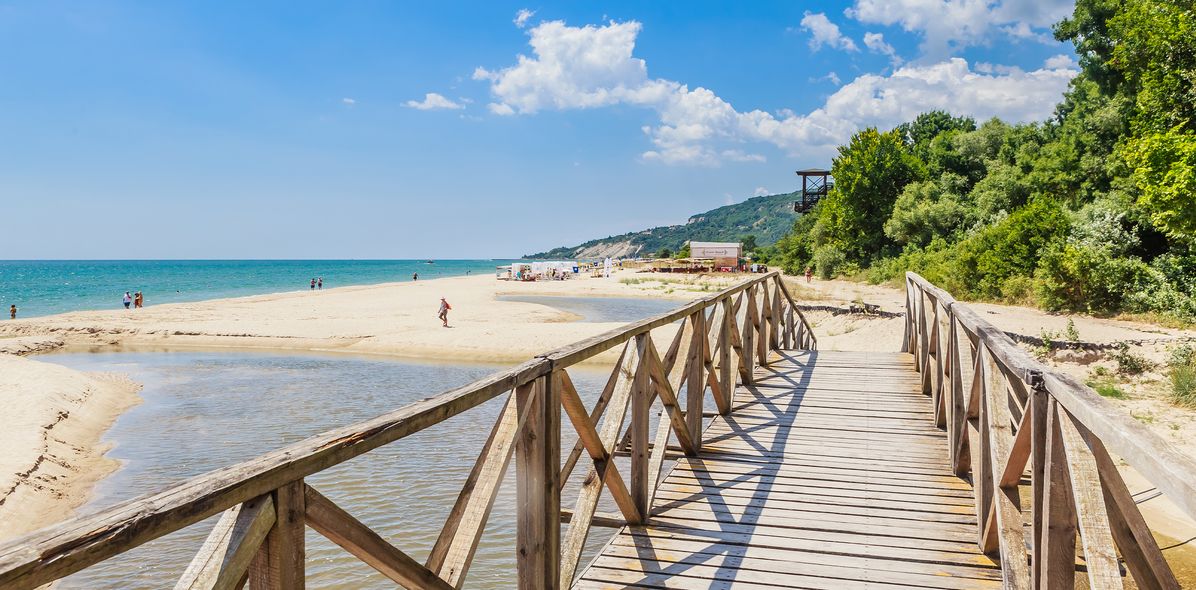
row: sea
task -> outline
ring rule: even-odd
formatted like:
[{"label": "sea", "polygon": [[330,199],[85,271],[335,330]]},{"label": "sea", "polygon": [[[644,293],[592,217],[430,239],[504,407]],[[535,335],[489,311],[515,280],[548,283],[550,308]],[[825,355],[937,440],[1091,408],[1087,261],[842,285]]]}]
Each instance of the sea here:
[{"label": "sea", "polygon": [[0,310],[7,312],[10,305],[17,305],[20,319],[83,310],[117,309],[121,307],[124,292],[142,292],[148,305],[274,293],[309,289],[311,278],[322,278],[324,288],[406,281],[411,281],[416,273],[422,279],[494,272],[496,266],[511,262],[503,260],[478,259],[470,260],[100,260],[0,261]]}]

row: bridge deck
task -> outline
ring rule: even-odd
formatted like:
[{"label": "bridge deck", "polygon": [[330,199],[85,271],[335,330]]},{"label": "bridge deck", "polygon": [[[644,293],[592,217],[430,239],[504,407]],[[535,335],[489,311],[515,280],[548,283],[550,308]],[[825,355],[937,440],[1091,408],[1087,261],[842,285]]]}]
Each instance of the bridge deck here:
[{"label": "bridge deck", "polygon": [[701,458],[681,459],[660,485],[648,526],[624,526],[577,581],[574,588],[831,588],[980,588],[1001,586],[998,565],[977,550],[974,502],[970,487],[947,469],[945,434],[933,425],[931,401],[920,393],[920,380],[907,353],[785,352],[767,368],[756,370],[756,385],[739,387],[732,415],[714,419],[707,429]]}]

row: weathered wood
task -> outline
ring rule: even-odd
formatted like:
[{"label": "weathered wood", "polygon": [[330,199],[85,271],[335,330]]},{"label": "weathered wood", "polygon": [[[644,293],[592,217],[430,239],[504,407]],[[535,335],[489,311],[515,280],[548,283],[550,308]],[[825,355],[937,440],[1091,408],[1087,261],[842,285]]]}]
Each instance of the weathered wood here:
[{"label": "weathered wood", "polygon": [[230,590],[238,587],[248,570],[250,563],[277,518],[271,495],[264,495],[228,509],[218,521],[198,553],[175,586],[175,590]]},{"label": "weathered wood", "polygon": [[[627,350],[626,345],[621,351],[620,355],[615,364],[616,369],[612,371],[599,397],[589,415],[589,422],[596,425],[604,412],[614,391],[615,385],[620,374],[618,368],[622,363]],[[561,472],[560,478],[562,487],[566,484],[577,462],[584,450],[582,440],[576,441],[572,450],[566,459]]]},{"label": "weathered wood", "polygon": [[454,586],[443,580],[430,570],[386,541],[379,535],[310,486],[304,486],[305,504],[307,522],[316,531],[399,585],[412,590],[453,590]]},{"label": "weathered wood", "polygon": [[649,338],[646,334],[637,337],[637,346],[644,351],[644,367],[635,376],[631,393],[631,465],[630,486],[633,499],[640,514],[649,514],[649,487],[655,483],[649,480],[650,463],[649,434],[649,417],[652,388],[652,372],[648,365],[652,364],[651,358],[652,352]]},{"label": "weathered wood", "polygon": [[720,388],[723,393],[722,400],[715,399],[720,413],[725,415],[731,411],[735,386],[732,353],[732,339],[735,329],[730,297],[721,299],[720,307],[722,314],[719,329],[719,342],[718,346],[719,356],[718,364]]},{"label": "weathered wood", "polygon": [[296,480],[282,485],[272,493],[272,497],[275,513],[275,521],[251,562],[248,574],[248,581],[250,590],[302,590],[305,586],[305,486],[303,480]]},{"label": "weathered wood", "polygon": [[[689,455],[694,456],[698,454],[698,447],[691,437],[685,415],[679,406],[679,402],[664,373],[662,365],[649,336],[645,336],[647,344],[644,368],[650,380],[651,391],[645,391],[644,408],[649,407],[652,401],[652,391],[661,401],[675,435],[678,439],[678,443]],[[700,421],[700,411],[698,415]]]},{"label": "weathered wood", "polygon": [[1066,453],[1077,522],[1082,542],[1090,589],[1123,588],[1117,554],[1110,529],[1100,482],[1096,461],[1070,417],[1060,410],[1059,417],[1061,437]]},{"label": "weathered wood", "polygon": [[[561,546],[560,584],[566,587],[572,579],[585,544],[604,484],[604,475],[615,468],[613,461],[608,461],[603,465],[594,464],[590,469],[578,493],[574,512],[579,518],[572,521]],[[601,447],[608,450],[613,448],[617,440],[639,377],[646,353],[646,335],[627,342],[621,362],[616,369],[617,377],[608,412],[604,418],[598,437]],[[631,522],[641,522],[648,512],[641,512],[633,499],[632,506],[635,518]]]},{"label": "weathered wood", "polygon": [[1045,449],[1045,474],[1043,523],[1040,530],[1041,535],[1035,542],[1041,555],[1041,562],[1037,563],[1039,588],[1074,588],[1075,569],[1074,562],[1076,543],[1076,520],[1065,446],[1063,442],[1057,403],[1052,401],[1048,410]]},{"label": "weathered wood", "polygon": [[519,414],[513,394],[508,397],[500,414],[438,537],[426,561],[426,567],[456,588],[462,585],[493,506],[500,485],[506,473],[514,447],[515,437],[527,416],[526,412]]},{"label": "weathered wood", "polygon": [[986,383],[984,401],[984,413],[988,419],[985,423],[989,455],[985,457],[985,462],[993,467],[989,471],[993,480],[991,489],[993,494],[991,524],[1000,545],[1004,588],[1029,588],[1030,578],[1025,552],[1026,547],[1019,496],[1016,485],[1010,487],[1000,486],[1001,473],[995,467],[1005,465],[1011,456],[1013,439],[1008,407],[1003,398],[1006,394],[1005,379],[994,359],[985,348],[984,354]]},{"label": "weathered wood", "polygon": [[745,309],[742,324],[742,333],[740,349],[741,361],[741,379],[744,384],[752,384],[754,380],[755,356],[756,345],[755,340],[756,329],[755,324],[755,304],[754,287],[750,287],[745,291],[743,305]]},{"label": "weathered wood", "polygon": [[1113,537],[1137,586],[1145,590],[1178,590],[1180,586],[1169,566],[1115,464],[1101,442],[1077,422],[1073,422],[1086,442],[1096,461]]},{"label": "weathered wood", "polygon": [[539,377],[533,383],[533,387],[522,386],[516,389],[517,406],[528,415],[518,435],[516,449],[517,483],[517,513],[516,556],[518,576],[518,587],[522,590],[542,590],[558,588],[560,580],[560,488],[558,479],[560,466],[560,396],[550,377]]},{"label": "weathered wood", "polygon": [[695,455],[700,449],[703,405],[707,383],[705,371],[708,357],[707,317],[702,313],[692,315],[689,322],[692,327],[693,339],[689,352],[690,356],[687,378],[685,416],[686,432],[689,443],[694,449]]},{"label": "weathered wood", "polygon": [[640,521],[643,516],[636,507],[625,484],[614,463],[611,445],[603,441],[601,436],[589,421],[582,401],[568,375],[563,369],[554,373],[561,396],[561,403],[594,463],[594,470],[610,490],[612,496],[627,521],[634,523]]}]

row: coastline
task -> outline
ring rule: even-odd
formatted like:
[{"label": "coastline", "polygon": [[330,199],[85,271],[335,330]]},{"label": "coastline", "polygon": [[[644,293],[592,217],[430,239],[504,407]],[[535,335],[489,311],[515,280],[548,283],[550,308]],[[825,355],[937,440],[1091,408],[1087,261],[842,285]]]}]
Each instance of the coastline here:
[{"label": "coastline", "polygon": [[[657,290],[624,284],[616,278],[533,283],[499,282],[491,276],[476,275],[270,294],[151,306],[137,310],[83,311],[0,322],[0,402],[19,409],[15,418],[0,434],[0,542],[63,520],[88,500],[96,483],[120,467],[118,462],[106,457],[101,437],[122,413],[139,402],[139,386],[124,375],[84,373],[35,358],[58,350],[183,349],[270,350],[353,354],[451,362],[517,363],[544,352],[616,328],[621,322],[583,322],[579,316],[540,304],[500,300],[503,295],[591,297],[666,298],[681,303],[705,294],[699,290]],[[442,295],[453,304],[449,329],[442,328],[434,313]],[[615,362],[617,349],[598,359]]]},{"label": "coastline", "polygon": [[0,430],[0,540],[21,535],[66,518],[89,498],[94,484],[118,468],[118,461],[105,457],[108,447],[100,442],[104,433],[124,411],[140,402],[139,386],[124,376],[113,374],[86,374],[53,364],[0,353],[0,403],[7,407],[5,428]]}]

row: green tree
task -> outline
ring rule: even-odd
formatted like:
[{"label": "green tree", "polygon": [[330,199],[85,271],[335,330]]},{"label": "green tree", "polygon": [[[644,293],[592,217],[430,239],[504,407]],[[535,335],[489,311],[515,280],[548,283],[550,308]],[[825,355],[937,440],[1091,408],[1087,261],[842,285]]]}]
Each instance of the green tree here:
[{"label": "green tree", "polygon": [[691,255],[691,247],[689,242],[687,241],[676,253],[674,257],[677,259],[688,259]]},{"label": "green tree", "polygon": [[839,147],[839,155],[833,160],[832,175],[835,179],[835,188],[820,202],[818,221],[812,229],[816,244],[833,246],[852,261],[866,262],[879,255],[889,242],[883,231],[884,224],[891,216],[894,202],[906,185],[921,178],[924,170],[923,162],[911,154],[898,131],[882,133],[874,128],[868,128],[855,134],[848,145]]},{"label": "green tree", "polygon": [[656,258],[668,258],[672,256],[672,250],[666,247],[662,247],[656,254]]},{"label": "green tree", "polygon": [[756,235],[751,234],[740,237],[740,243],[745,254],[756,250],[758,248]]}]

